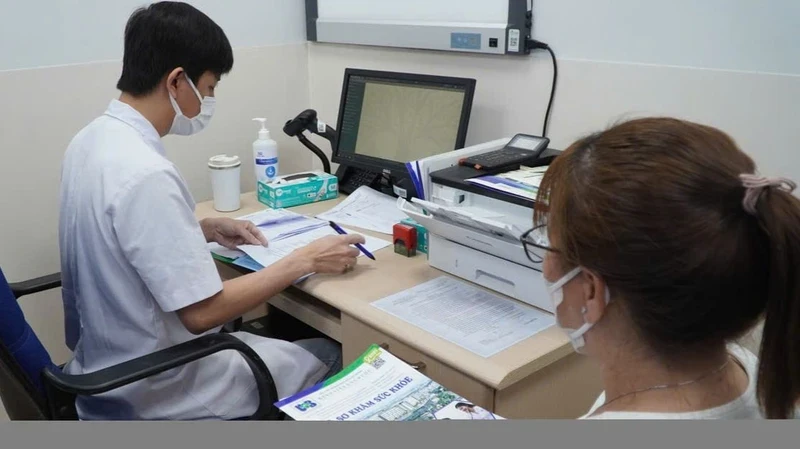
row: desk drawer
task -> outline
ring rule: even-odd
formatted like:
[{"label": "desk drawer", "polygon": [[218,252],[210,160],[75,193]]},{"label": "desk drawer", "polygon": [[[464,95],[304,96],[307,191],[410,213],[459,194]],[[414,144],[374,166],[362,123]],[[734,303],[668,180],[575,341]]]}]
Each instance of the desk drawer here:
[{"label": "desk drawer", "polygon": [[420,372],[438,383],[478,405],[493,412],[494,406],[494,390],[487,386],[394,339],[346,314],[342,314],[341,320],[342,326],[342,341],[344,360],[345,365],[349,364],[361,355],[372,344],[382,345],[390,352],[410,365],[419,367]]}]

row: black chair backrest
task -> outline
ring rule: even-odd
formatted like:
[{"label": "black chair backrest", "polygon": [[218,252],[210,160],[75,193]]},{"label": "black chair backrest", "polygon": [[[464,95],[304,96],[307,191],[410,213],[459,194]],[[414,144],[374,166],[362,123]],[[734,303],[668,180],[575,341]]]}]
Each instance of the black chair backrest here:
[{"label": "black chair backrest", "polygon": [[32,385],[27,376],[17,363],[4,344],[0,341],[0,397],[8,415],[11,420],[47,420],[49,415],[43,395]]}]

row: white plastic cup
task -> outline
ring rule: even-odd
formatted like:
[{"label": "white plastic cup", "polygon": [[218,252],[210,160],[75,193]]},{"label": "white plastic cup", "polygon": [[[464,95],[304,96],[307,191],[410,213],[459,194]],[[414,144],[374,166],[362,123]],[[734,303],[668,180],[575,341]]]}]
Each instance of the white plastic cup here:
[{"label": "white plastic cup", "polygon": [[241,191],[240,184],[241,162],[238,156],[218,155],[210,158],[208,164],[211,177],[214,207],[218,212],[231,212],[240,209],[240,199]]}]

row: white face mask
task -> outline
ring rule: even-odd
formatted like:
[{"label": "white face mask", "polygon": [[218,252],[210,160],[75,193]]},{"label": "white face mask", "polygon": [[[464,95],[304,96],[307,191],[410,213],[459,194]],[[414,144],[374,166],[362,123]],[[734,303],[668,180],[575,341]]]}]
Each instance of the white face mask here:
[{"label": "white face mask", "polygon": [[197,133],[203,130],[209,123],[214,113],[216,103],[215,98],[210,96],[202,97],[200,93],[190,78],[184,71],[184,76],[200,101],[201,105],[201,109],[199,114],[192,118],[186,117],[182,112],[175,99],[169,94],[170,101],[175,112],[175,117],[168,134],[174,135],[189,136]]},{"label": "white face mask", "polygon": [[[584,336],[595,324],[586,322],[577,329],[563,327],[560,323],[558,312],[558,307],[563,301],[563,290],[564,286],[578,275],[582,271],[582,267],[577,267],[555,282],[550,282],[544,277],[544,281],[553,304],[555,313],[557,326],[566,332],[575,351],[580,353],[585,344]],[[605,298],[606,305],[610,300],[610,294],[606,287]],[[585,314],[586,310],[585,307],[581,312]]]}]

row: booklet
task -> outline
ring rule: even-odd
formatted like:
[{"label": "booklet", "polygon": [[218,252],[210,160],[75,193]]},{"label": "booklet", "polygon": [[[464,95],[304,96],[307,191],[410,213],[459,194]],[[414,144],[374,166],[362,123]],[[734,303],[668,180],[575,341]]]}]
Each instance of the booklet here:
[{"label": "booklet", "polygon": [[296,421],[419,421],[442,420],[502,420],[503,418],[475,405],[468,400],[448,390],[419,372],[381,347],[373,344],[364,354],[338,374],[324,382],[277,403],[277,407]]},{"label": "booklet", "polygon": [[496,175],[490,175],[469,179],[466,182],[477,185],[492,190],[530,200],[536,199],[540,184],[548,167],[543,165],[542,167],[522,167],[517,170]]}]

